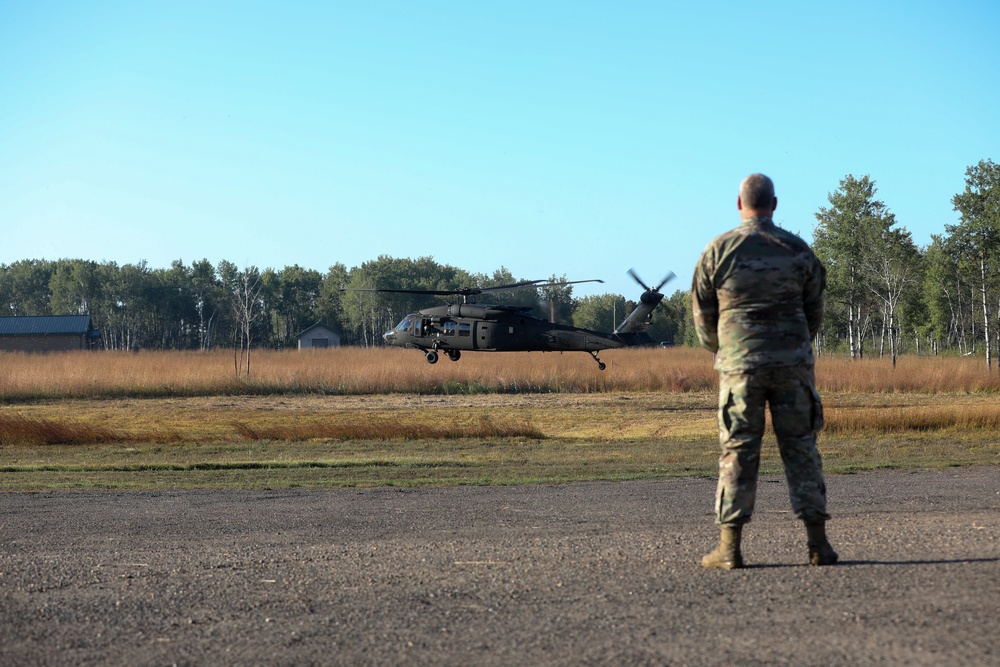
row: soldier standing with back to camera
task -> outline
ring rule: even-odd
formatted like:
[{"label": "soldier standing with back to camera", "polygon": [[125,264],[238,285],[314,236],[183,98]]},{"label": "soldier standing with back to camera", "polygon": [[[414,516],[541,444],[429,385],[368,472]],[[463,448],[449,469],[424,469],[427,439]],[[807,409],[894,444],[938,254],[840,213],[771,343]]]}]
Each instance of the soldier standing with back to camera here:
[{"label": "soldier standing with back to camera", "polygon": [[765,425],[765,404],[769,405],[794,513],[806,524],[809,563],[816,566],[837,563],[837,555],[826,538],[826,489],[815,435],[822,426],[822,406],[815,386],[812,341],[822,322],[826,270],[807,244],[797,236],[776,226],[771,218],[777,204],[772,180],[763,174],[752,174],[742,181],[737,202],[742,225],[715,238],[704,250],[694,274],[692,293],[694,323],[702,345],[717,355],[715,365],[720,375],[719,417],[721,454],[715,509],[721,537],[718,547],[701,560],[704,568],[731,569],[744,567],[740,544],[743,527],[751,518],[754,507],[762,439]]}]

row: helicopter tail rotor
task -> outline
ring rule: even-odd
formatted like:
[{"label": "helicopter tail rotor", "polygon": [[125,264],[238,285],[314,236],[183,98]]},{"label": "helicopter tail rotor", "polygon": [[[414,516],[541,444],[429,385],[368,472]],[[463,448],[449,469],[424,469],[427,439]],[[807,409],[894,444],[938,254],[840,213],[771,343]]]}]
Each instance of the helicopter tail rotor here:
[{"label": "helicopter tail rotor", "polygon": [[645,284],[635,271],[634,268],[630,268],[627,273],[646,291],[653,291],[650,287]]},{"label": "helicopter tail rotor", "polygon": [[677,275],[674,272],[670,271],[663,279],[657,287],[655,291],[660,292],[663,287]]},{"label": "helicopter tail rotor", "polygon": [[648,292],[659,293],[663,286],[675,277],[676,277],[673,271],[669,272],[655,288],[650,287],[643,282],[634,269],[630,268],[627,273],[642,287]]},{"label": "helicopter tail rotor", "polygon": [[645,330],[651,321],[653,311],[662,300],[664,296],[660,290],[676,275],[670,271],[654,289],[643,282],[634,269],[629,269],[628,274],[645,290],[640,298],[640,302],[636,307],[614,332],[625,339],[629,344],[651,344],[652,342]]}]

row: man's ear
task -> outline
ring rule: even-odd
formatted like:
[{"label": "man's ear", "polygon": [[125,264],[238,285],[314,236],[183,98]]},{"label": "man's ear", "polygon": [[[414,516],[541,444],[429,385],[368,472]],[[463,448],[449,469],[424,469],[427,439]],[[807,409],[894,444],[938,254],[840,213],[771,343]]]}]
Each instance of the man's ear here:
[{"label": "man's ear", "polygon": [[776,210],[778,204],[778,200],[775,196],[773,201],[772,208],[772,213],[775,209]]},{"label": "man's ear", "polygon": [[743,204],[742,206],[741,196],[738,195],[737,200],[737,209],[741,211],[743,210]]}]

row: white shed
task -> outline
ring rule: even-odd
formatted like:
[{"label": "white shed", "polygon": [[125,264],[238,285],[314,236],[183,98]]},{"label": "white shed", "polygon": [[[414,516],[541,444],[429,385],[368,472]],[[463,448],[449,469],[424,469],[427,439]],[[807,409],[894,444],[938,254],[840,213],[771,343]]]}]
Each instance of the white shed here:
[{"label": "white shed", "polygon": [[318,349],[332,347],[336,347],[340,345],[340,335],[330,329],[321,323],[316,323],[305,330],[298,335],[298,349]]}]

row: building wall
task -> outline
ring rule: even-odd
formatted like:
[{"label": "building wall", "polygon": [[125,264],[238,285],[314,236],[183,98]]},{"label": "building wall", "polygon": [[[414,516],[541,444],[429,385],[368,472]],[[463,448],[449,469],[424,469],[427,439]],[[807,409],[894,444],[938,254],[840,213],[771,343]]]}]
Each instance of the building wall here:
[{"label": "building wall", "polygon": [[[309,330],[298,338],[298,349],[307,349],[327,347],[336,347],[340,345],[340,338],[338,334],[324,327],[316,327]],[[326,341],[325,345],[318,341]]]},{"label": "building wall", "polygon": [[70,335],[22,336],[6,336],[0,337],[0,351],[19,352],[50,352],[80,350],[86,349],[85,338],[76,334]]}]

